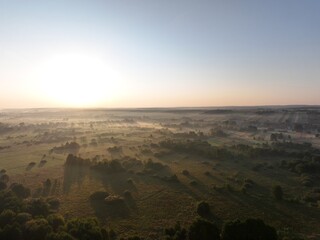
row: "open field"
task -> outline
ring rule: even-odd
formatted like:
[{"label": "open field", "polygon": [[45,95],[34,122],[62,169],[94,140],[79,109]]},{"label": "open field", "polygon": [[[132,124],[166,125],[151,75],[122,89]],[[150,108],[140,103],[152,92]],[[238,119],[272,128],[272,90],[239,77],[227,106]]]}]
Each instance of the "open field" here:
[{"label": "open field", "polygon": [[[5,169],[11,183],[21,183],[30,188],[32,196],[53,197],[57,198],[62,202],[58,211],[67,218],[89,216],[96,216],[102,224],[113,229],[121,237],[127,237],[136,234],[153,239],[161,237],[164,228],[172,226],[178,221],[184,226],[189,226],[197,216],[196,205],[198,201],[205,201],[209,203],[212,213],[210,219],[222,227],[224,222],[235,219],[260,218],[280,232],[291,232],[303,238],[320,236],[320,107],[268,107],[262,108],[188,109],[94,109],[90,110],[66,109],[6,110],[0,111],[0,169]],[[127,190],[132,196],[121,209],[101,209],[90,202],[89,196],[96,191],[105,191],[114,196],[122,197]],[[277,185],[282,187],[284,195],[281,201],[274,199],[272,188]],[[45,195],[43,192],[43,184],[47,179],[56,184]],[[69,164],[66,160],[70,153],[74,157]],[[86,164],[78,163],[87,159]]]}]

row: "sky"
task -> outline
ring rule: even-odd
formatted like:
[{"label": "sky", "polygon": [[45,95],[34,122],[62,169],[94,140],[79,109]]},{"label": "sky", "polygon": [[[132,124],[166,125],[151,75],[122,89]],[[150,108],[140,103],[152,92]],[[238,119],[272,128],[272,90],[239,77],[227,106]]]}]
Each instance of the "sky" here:
[{"label": "sky", "polygon": [[45,0],[0,0],[0,108],[81,107],[184,107],[278,105],[305,104],[316,105],[320,104],[320,0],[241,0],[118,0],[111,1],[103,0],[57,0],[53,1]]}]

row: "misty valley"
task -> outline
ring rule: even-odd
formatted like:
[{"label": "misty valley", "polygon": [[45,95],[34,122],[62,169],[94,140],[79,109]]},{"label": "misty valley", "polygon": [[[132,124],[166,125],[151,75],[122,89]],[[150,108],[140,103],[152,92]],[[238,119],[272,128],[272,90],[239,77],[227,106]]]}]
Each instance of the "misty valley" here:
[{"label": "misty valley", "polygon": [[0,239],[177,239],[320,239],[320,197],[320,107],[286,107],[184,108],[126,109],[48,109],[4,110],[0,112]]}]

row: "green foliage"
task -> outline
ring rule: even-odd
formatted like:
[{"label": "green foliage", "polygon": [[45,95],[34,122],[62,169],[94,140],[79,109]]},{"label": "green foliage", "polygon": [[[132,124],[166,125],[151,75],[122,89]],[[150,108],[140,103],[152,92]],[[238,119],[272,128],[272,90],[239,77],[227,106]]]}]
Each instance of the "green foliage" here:
[{"label": "green foliage", "polygon": [[17,222],[22,225],[26,223],[27,222],[32,219],[32,215],[29,213],[23,212],[21,212],[17,214],[16,218],[16,222]]},{"label": "green foliage", "polygon": [[0,227],[4,227],[5,226],[13,223],[16,216],[16,213],[11,210],[4,210],[0,215]]},{"label": "green foliage", "polygon": [[189,240],[200,240],[198,239],[205,240],[219,240],[220,238],[220,232],[217,226],[213,223],[203,219],[197,219],[197,220],[193,222],[191,226],[190,225],[188,234]]},{"label": "green foliage", "polygon": [[166,167],[168,166],[161,164],[163,163],[157,162],[152,161],[154,160],[149,159],[148,161],[144,163],[145,170],[146,169],[147,169],[155,171],[160,171]]},{"label": "green foliage", "polygon": [[66,226],[67,230],[67,232],[75,238],[81,240],[103,240],[103,237],[101,229],[96,218],[88,218],[86,219],[73,219],[67,222]]},{"label": "green foliage", "polygon": [[221,236],[222,236],[222,240],[258,240],[256,239],[263,240],[277,240],[277,235],[276,230],[272,227],[265,224],[262,220],[258,219],[248,219],[244,222],[240,222],[239,220],[228,222],[224,225]]},{"label": "green foliage", "polygon": [[17,224],[10,225],[8,224],[1,230],[0,228],[0,239],[11,240],[21,240],[22,238],[22,232],[19,225]]},{"label": "green foliage", "polygon": [[16,212],[20,212],[24,207],[24,205],[21,199],[16,196],[11,190],[7,190],[3,191],[0,191],[0,212],[1,212],[6,209],[8,209],[12,210]]},{"label": "green foliage", "polygon": [[48,205],[49,203],[50,208],[57,210],[59,208],[60,204],[60,200],[56,198],[51,198],[47,199],[47,201]]},{"label": "green foliage", "polygon": [[45,240],[77,240],[74,238],[69,234],[65,232],[60,232],[56,233],[52,232],[50,233],[46,236]]},{"label": "green foliage", "polygon": [[118,160],[112,159],[114,160],[103,162],[98,162],[98,163],[91,166],[91,170],[92,169],[98,172],[111,174],[116,173],[124,172],[125,170],[125,169],[122,165],[120,161]]},{"label": "green foliage", "polygon": [[60,227],[65,225],[65,220],[63,216],[59,214],[50,214],[47,218],[47,220],[51,227],[55,230],[56,230]]},{"label": "green foliage", "polygon": [[42,240],[46,238],[46,235],[52,232],[52,228],[49,224],[47,220],[42,218],[38,218],[40,219],[35,219],[28,221],[25,225],[25,238],[29,240]]},{"label": "green foliage", "polygon": [[195,140],[191,141],[186,141],[168,140],[167,140],[159,142],[160,146],[174,151],[179,152],[194,154],[211,159],[229,159],[234,157],[234,154],[227,149],[225,148],[217,147],[213,146],[209,143],[206,141]]},{"label": "green foliage", "polygon": [[27,208],[26,206],[27,212],[28,212],[34,216],[42,216],[46,217],[50,212],[50,205],[44,200],[46,199],[40,198],[34,198],[36,199],[31,199],[27,204]]}]

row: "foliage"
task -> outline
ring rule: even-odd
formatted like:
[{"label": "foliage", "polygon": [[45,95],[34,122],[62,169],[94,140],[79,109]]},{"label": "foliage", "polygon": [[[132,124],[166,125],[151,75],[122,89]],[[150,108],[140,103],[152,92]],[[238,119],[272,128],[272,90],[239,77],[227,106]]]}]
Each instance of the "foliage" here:
[{"label": "foliage", "polygon": [[189,228],[189,230],[188,234],[189,240],[200,240],[198,239],[205,240],[219,240],[220,238],[220,232],[217,226],[213,223],[203,219],[197,219],[197,220],[193,222]]},{"label": "foliage", "polygon": [[222,232],[222,240],[258,240],[256,239],[263,240],[277,240],[277,235],[276,230],[272,227],[268,225],[265,224],[262,220],[258,219],[248,219],[244,222],[240,222],[239,220],[228,222],[224,225]]},{"label": "foliage", "polygon": [[92,193],[89,198],[90,198],[90,201],[102,201],[109,196],[109,193],[108,193],[104,191],[97,191],[93,193]]},{"label": "foliage", "polygon": [[11,184],[10,188],[17,196],[18,197],[22,199],[26,198],[30,196],[30,189],[25,187],[22,184],[14,183],[12,184]]},{"label": "foliage", "polygon": [[208,217],[211,213],[210,207],[208,203],[204,201],[202,201],[198,203],[197,206],[197,213],[200,215],[198,216],[204,217]]}]

